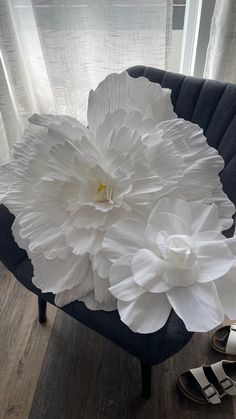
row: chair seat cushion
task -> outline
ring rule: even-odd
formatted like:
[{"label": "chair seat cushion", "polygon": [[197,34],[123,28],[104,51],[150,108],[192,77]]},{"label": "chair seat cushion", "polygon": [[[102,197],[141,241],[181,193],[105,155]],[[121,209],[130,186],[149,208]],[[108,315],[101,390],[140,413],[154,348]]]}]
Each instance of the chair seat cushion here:
[{"label": "chair seat cushion", "polygon": [[[181,319],[172,310],[168,320],[164,327],[155,333],[145,335],[133,332],[120,320],[118,311],[109,312],[101,311],[93,311],[87,308],[84,303],[76,301],[61,308],[61,310],[68,314],[85,325],[99,333],[142,361],[153,365],[161,362],[178,352],[192,337],[192,333],[187,331]],[[54,295],[50,293],[43,294],[32,284],[33,268],[30,261],[27,256],[13,272],[13,275],[28,289],[43,299],[54,305]]]},{"label": "chair seat cushion", "polygon": [[11,231],[11,227],[15,218],[4,205],[0,205],[0,259],[8,269],[12,272],[27,255],[26,251],[20,248],[15,241]]}]

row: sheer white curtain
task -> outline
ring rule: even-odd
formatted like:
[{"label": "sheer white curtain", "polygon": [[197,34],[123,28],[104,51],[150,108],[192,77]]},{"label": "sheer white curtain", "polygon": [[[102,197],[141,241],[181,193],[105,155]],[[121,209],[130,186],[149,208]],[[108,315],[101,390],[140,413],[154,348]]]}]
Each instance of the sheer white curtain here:
[{"label": "sheer white curtain", "polygon": [[27,123],[27,117],[35,112],[70,114],[85,122],[88,91],[93,88],[110,72],[119,72],[130,66],[140,64],[164,68],[168,68],[170,50],[172,18],[172,0],[67,0],[0,0],[0,160],[3,161],[7,156],[9,148],[20,134]]},{"label": "sheer white curtain", "polygon": [[204,76],[208,78],[216,79],[236,83],[236,0],[216,0],[214,12],[212,20],[209,45],[208,46]]}]

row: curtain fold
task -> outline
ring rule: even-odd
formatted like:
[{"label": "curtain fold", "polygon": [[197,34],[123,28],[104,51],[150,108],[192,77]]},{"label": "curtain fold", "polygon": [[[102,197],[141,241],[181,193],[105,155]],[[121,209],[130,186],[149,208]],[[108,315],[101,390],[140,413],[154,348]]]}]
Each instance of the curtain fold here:
[{"label": "curtain fold", "polygon": [[151,0],[147,2],[138,0],[1,0],[0,6],[0,161],[5,161],[9,148],[27,125],[27,119],[33,112],[69,114],[86,123],[86,109],[88,92],[110,73],[122,71],[128,67],[139,64],[168,69],[171,43],[172,13],[172,0]]},{"label": "curtain fold", "polygon": [[214,12],[211,25],[210,38],[207,51],[205,68],[203,77],[236,83],[236,0],[216,0]]}]

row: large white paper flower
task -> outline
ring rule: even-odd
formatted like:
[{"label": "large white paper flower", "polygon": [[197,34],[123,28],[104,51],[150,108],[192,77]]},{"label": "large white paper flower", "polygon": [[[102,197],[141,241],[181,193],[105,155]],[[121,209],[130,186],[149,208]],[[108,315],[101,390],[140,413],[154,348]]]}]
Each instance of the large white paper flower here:
[{"label": "large white paper flower", "polygon": [[133,331],[143,333],[152,333],[161,328],[166,322],[172,307],[184,322],[186,327],[190,331],[204,332],[210,330],[224,321],[224,312],[231,318],[236,319],[236,306],[235,302],[236,288],[236,237],[227,240],[221,233],[222,228],[216,206],[200,203],[190,204],[183,200],[163,198],[158,203],[151,213],[146,224],[139,220],[125,219],[112,226],[106,233],[104,241],[104,249],[113,264],[110,271],[110,291],[118,300],[118,309],[121,319]]},{"label": "large white paper flower", "polygon": [[108,76],[95,91],[90,92],[88,107],[88,129],[73,118],[53,115],[34,115],[30,118],[31,126],[14,148],[10,164],[0,169],[0,197],[16,217],[13,230],[17,242],[29,252],[34,268],[33,283],[44,292],[56,293],[56,304],[63,305],[77,299],[83,300],[89,308],[110,310],[116,308],[116,301],[108,290],[110,262],[101,250],[104,234],[108,228],[120,219],[129,216],[137,219],[147,217],[156,202],[163,196],[170,194],[181,196],[189,201],[217,203],[224,230],[231,226],[234,207],[223,192],[218,173],[223,169],[223,161],[216,151],[208,146],[200,128],[188,122],[176,118],[170,100],[170,92],[142,77],[134,80],[126,72]]}]

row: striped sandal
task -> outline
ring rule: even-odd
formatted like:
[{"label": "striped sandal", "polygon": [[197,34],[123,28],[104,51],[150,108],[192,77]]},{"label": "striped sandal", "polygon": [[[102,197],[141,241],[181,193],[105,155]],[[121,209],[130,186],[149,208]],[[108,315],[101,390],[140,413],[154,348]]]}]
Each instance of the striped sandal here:
[{"label": "striped sandal", "polygon": [[220,328],[212,335],[211,344],[212,348],[216,351],[224,354],[231,355],[236,355],[236,323],[233,324],[228,326],[224,326]]},{"label": "striped sandal", "polygon": [[224,396],[232,396],[236,395],[236,362],[224,360],[213,364],[193,369],[188,370],[182,373],[178,378],[178,385],[182,393],[189,399],[196,403],[203,404],[219,404]]}]

